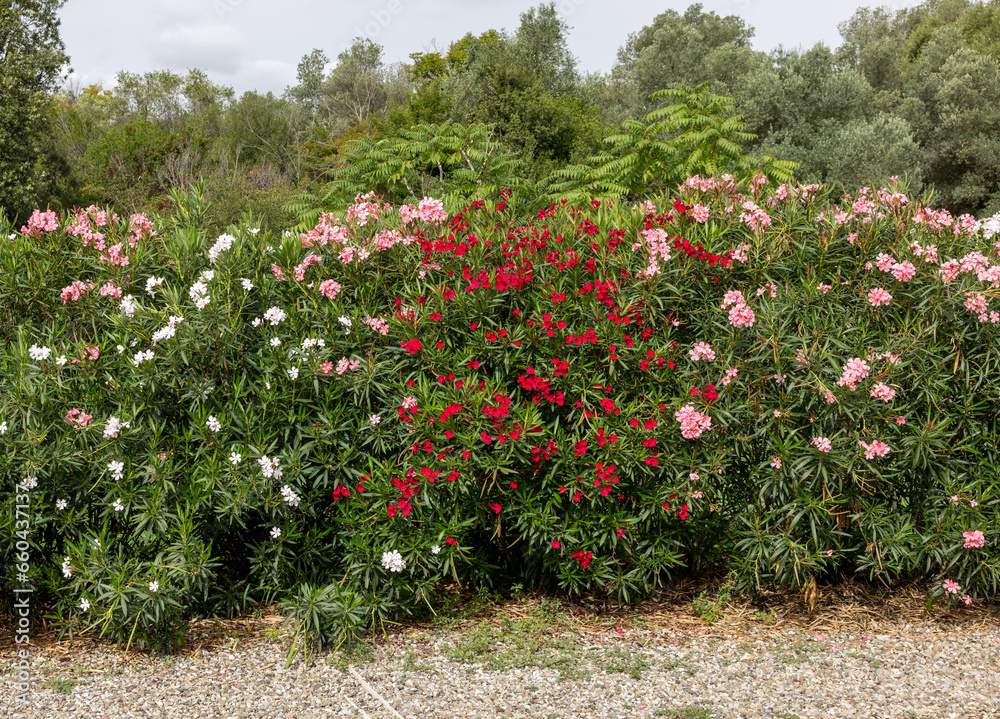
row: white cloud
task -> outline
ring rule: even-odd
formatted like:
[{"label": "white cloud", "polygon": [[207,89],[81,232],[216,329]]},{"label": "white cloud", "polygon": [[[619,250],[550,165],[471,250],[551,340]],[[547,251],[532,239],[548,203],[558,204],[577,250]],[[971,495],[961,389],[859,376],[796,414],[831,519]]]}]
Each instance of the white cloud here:
[{"label": "white cloud", "polygon": [[254,88],[263,94],[270,90],[280,95],[284,88],[296,84],[297,65],[285,61],[261,59],[244,63],[240,68],[239,74],[240,84],[245,87]]},{"label": "white cloud", "polygon": [[155,38],[151,51],[152,59],[159,64],[181,72],[189,68],[200,68],[209,73],[235,74],[240,70],[243,41],[241,33],[232,26],[217,24],[184,25],[165,29]]}]

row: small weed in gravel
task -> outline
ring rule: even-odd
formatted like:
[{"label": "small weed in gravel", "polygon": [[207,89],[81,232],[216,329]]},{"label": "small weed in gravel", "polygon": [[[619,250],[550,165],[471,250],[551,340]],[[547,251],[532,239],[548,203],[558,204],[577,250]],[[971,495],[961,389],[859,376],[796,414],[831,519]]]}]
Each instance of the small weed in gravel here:
[{"label": "small weed in gravel", "polygon": [[503,617],[498,624],[483,623],[472,628],[456,641],[447,654],[452,661],[482,664],[487,670],[500,670],[533,666],[558,669],[560,673],[560,680],[576,680],[586,678],[590,673],[582,668],[583,661],[574,636],[567,633],[568,621],[558,613],[559,605],[558,601],[546,601],[537,606],[529,607],[526,616],[514,618]]},{"label": "small weed in gravel", "polygon": [[480,587],[477,593],[469,600],[463,603],[461,595],[455,594],[443,594],[441,603],[433,620],[434,626],[444,629],[450,629],[465,620],[476,616],[500,602],[503,597],[498,593],[492,593],[485,587]]},{"label": "small weed in gravel", "polygon": [[619,673],[628,675],[631,678],[637,680],[641,679],[643,669],[651,665],[644,656],[631,652],[618,650],[596,662],[598,666],[611,673]]},{"label": "small weed in gravel", "polygon": [[708,709],[700,707],[689,706],[689,707],[657,709],[654,713],[656,716],[665,717],[668,719],[713,719],[714,715],[712,711]]},{"label": "small weed in gravel", "polygon": [[341,650],[330,654],[327,658],[327,663],[334,666],[340,671],[346,671],[349,666],[355,664],[360,664],[373,658],[373,653],[370,646],[358,643],[354,645],[350,650]]},{"label": "small weed in gravel", "polygon": [[432,672],[436,671],[435,667],[432,665],[418,661],[417,653],[412,649],[407,649],[403,666],[404,670],[409,671]]},{"label": "small weed in gravel", "polygon": [[61,678],[54,678],[46,680],[43,684],[55,692],[65,694],[70,694],[76,685],[80,683],[78,679],[66,677]]}]

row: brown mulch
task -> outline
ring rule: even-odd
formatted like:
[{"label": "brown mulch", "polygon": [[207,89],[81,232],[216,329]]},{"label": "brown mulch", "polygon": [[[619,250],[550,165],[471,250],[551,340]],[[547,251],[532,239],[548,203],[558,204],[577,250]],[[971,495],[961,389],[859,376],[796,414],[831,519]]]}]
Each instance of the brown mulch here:
[{"label": "brown mulch", "polygon": [[[714,600],[721,584],[719,580],[682,580],[637,605],[620,606],[611,601],[591,596],[568,598],[533,592],[519,593],[516,598],[489,605],[454,626],[460,630],[476,622],[527,617],[545,601],[559,601],[558,612],[583,632],[622,631],[633,628],[711,633],[717,637],[741,637],[750,626],[779,633],[792,629],[807,632],[874,632],[885,633],[916,623],[936,625],[941,631],[1000,625],[1000,601],[978,602],[971,607],[947,608],[942,600],[928,610],[926,583],[910,583],[886,589],[849,578],[835,585],[818,587],[814,596],[800,590],[767,590],[752,601],[734,599],[724,609],[725,617],[710,624],[693,611],[691,602],[702,594]],[[276,604],[236,618],[192,619],[185,644],[173,652],[175,656],[196,658],[224,647],[247,646],[274,636],[274,628],[283,639],[288,636]],[[68,662],[81,653],[105,648],[118,656],[119,667],[149,663],[150,656],[142,652],[115,650],[114,643],[99,637],[95,631],[59,640],[57,628],[38,617],[31,636],[34,651],[43,650],[49,660]],[[14,618],[0,617],[0,657],[16,649],[13,639]],[[432,621],[403,623],[395,632],[412,633],[436,628]],[[463,605],[472,598],[464,595]]]}]

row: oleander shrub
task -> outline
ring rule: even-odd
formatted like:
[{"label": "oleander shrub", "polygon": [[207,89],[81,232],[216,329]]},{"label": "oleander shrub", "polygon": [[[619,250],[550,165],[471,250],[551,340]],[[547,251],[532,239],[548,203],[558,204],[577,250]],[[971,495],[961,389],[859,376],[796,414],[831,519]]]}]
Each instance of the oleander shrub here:
[{"label": "oleander shrub", "polygon": [[[636,601],[675,575],[728,570],[738,590],[804,585],[856,573],[873,580],[925,577],[935,597],[971,602],[997,593],[998,427],[997,289],[1000,281],[996,222],[950,217],[891,186],[828,199],[820,186],[692,177],[672,194],[635,205],[601,201],[536,208],[512,193],[448,211],[436,200],[394,209],[373,196],[360,196],[344,215],[325,214],[311,232],[279,236],[245,222],[214,238],[199,195],[175,196],[177,212],[161,225],[94,207],[65,216],[39,212],[5,243],[0,280],[1,497],[13,506],[15,484],[31,498],[30,551],[37,590],[69,628],[91,627],[140,646],[172,647],[188,617],[236,611],[253,602],[280,598],[327,643],[351,642],[358,626],[377,627],[434,600],[443,582],[497,586],[509,582]],[[12,535],[15,516],[6,512],[0,522]],[[3,581],[16,581],[11,556]]]}]

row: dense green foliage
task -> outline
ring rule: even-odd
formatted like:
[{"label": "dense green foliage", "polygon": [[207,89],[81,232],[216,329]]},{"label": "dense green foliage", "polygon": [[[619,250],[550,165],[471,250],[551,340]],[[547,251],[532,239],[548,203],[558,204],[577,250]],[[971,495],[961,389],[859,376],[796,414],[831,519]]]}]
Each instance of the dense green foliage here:
[{"label": "dense green foliage", "polygon": [[[515,192],[449,214],[435,201],[394,208],[373,195],[358,198],[342,216],[326,215],[307,234],[279,236],[243,223],[217,238],[206,231],[211,213],[202,194],[174,195],[177,210],[162,228],[90,209],[67,218],[37,213],[1,257],[0,300],[5,349],[0,356],[0,500],[31,505],[32,529],[24,538],[35,561],[37,598],[52,603],[64,629],[94,627],[124,642],[170,647],[189,617],[232,612],[255,600],[284,599],[301,632],[294,647],[354,640],[362,629],[435,604],[442,583],[523,585],[637,601],[672,576],[729,569],[743,591],[835,580],[844,572],[886,582],[923,576],[933,597],[982,599],[1000,590],[997,536],[1000,517],[997,312],[989,307],[1000,273],[999,219],[984,225],[929,208],[897,190],[869,188],[829,205],[816,186],[774,185],[761,175],[738,185],[732,177],[689,179],[675,201],[556,203],[537,212]],[[5,557],[3,582],[13,582],[16,563]],[[0,526],[13,533],[15,517],[7,513]]]}]

